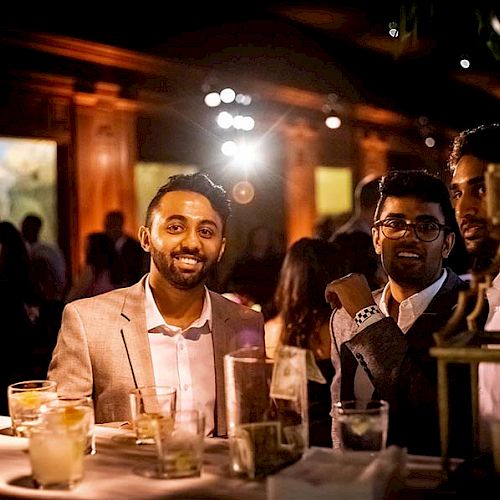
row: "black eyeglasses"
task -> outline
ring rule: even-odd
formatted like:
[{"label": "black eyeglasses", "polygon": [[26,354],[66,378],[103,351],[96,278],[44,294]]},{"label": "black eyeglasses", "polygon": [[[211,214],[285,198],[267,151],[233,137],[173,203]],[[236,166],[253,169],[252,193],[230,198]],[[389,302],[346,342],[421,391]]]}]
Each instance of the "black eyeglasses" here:
[{"label": "black eyeglasses", "polygon": [[374,221],[374,227],[381,227],[382,232],[387,239],[397,240],[403,238],[408,232],[409,228],[413,228],[418,239],[425,242],[431,242],[437,239],[442,230],[448,229],[448,226],[439,223],[435,221],[420,221],[415,223],[404,219],[396,218],[386,218],[388,219]]}]

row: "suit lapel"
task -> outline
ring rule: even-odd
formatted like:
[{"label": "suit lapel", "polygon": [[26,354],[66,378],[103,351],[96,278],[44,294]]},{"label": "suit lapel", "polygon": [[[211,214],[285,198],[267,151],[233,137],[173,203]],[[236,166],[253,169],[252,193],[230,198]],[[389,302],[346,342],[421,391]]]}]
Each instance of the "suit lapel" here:
[{"label": "suit lapel", "polygon": [[130,369],[136,386],[154,385],[154,375],[146,322],[145,307],[145,288],[144,290],[145,277],[143,277],[140,282],[130,288],[125,298],[122,310],[121,315],[124,320],[122,324],[121,334],[126,350]]},{"label": "suit lapel", "polygon": [[217,435],[224,435],[226,432],[226,423],[225,392],[224,369],[224,356],[228,351],[228,343],[227,339],[228,333],[228,317],[220,299],[215,293],[209,291],[212,305],[212,337],[214,353],[215,378],[216,382],[216,413],[215,418]]},{"label": "suit lapel", "polygon": [[407,333],[408,338],[412,337],[416,334],[422,334],[422,332],[433,332],[441,328],[451,315],[454,308],[456,307],[458,295],[458,291],[461,281],[455,273],[448,268],[448,276],[441,287],[431,301],[426,309],[417,319]]}]

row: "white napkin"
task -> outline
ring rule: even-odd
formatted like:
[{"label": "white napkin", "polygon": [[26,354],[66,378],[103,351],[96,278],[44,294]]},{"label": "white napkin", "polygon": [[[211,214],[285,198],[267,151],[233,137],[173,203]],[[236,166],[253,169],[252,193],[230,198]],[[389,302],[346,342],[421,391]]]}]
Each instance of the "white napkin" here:
[{"label": "white napkin", "polygon": [[387,498],[401,487],[406,473],[406,450],[395,446],[391,446],[377,454],[366,452],[341,452],[323,448],[311,448],[300,461],[281,471],[267,478],[267,499],[272,500],[301,500],[305,499],[324,500],[378,500]]}]

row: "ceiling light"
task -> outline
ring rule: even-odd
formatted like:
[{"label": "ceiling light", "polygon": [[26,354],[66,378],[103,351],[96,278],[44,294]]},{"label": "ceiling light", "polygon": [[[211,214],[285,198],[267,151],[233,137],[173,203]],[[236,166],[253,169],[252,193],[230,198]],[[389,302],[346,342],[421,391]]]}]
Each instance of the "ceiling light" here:
[{"label": "ceiling light", "polygon": [[468,57],[466,56],[462,56],[460,60],[460,66],[465,69],[468,69],[470,66],[470,61]]},{"label": "ceiling light", "polygon": [[233,117],[229,112],[225,111],[219,113],[216,119],[216,121],[219,126],[220,127],[224,129],[229,129],[233,124]]},{"label": "ceiling light", "polygon": [[221,104],[221,99],[219,93],[215,92],[211,92],[207,94],[206,93],[204,100],[205,104],[209,107],[215,107]]},{"label": "ceiling light", "polygon": [[391,37],[396,38],[399,36],[398,23],[393,21],[389,23],[389,30],[388,32]]},{"label": "ceiling light", "polygon": [[334,115],[329,115],[325,120],[325,124],[328,128],[333,129],[338,129],[341,125],[341,120],[338,116]]},{"label": "ceiling light", "polygon": [[220,93],[220,97],[221,101],[227,104],[231,103],[235,100],[236,96],[236,95],[235,91],[231,88],[224,88]]},{"label": "ceiling light", "polygon": [[426,146],[430,148],[434,147],[436,142],[434,138],[430,136],[428,136],[424,141]]}]

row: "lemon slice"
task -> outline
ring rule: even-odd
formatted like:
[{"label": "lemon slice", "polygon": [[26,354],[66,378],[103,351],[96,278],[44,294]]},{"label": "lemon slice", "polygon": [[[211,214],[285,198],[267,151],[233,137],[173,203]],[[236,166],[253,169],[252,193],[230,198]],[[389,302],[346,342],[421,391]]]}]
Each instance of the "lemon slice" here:
[{"label": "lemon slice", "polygon": [[19,394],[17,398],[24,407],[33,409],[37,407],[42,403],[42,399],[37,391],[27,391]]},{"label": "lemon slice", "polygon": [[66,407],[64,413],[63,417],[63,421],[65,425],[70,426],[79,423],[83,419],[85,415],[85,410],[73,407]]}]

